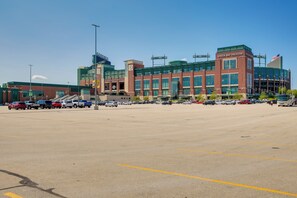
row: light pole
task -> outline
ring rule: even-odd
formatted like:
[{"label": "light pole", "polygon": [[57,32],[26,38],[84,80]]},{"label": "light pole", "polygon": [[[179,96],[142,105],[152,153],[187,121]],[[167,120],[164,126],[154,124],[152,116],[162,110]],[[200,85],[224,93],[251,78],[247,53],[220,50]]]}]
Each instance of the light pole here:
[{"label": "light pole", "polygon": [[98,107],[98,103],[97,105],[98,101],[97,88],[97,28],[101,26],[94,24],[91,25],[95,27],[95,58],[94,62],[95,68],[95,79],[94,77],[95,81],[95,103],[94,110],[98,110],[99,109]]},{"label": "light pole", "polygon": [[32,77],[32,66],[34,66],[30,64],[29,66],[30,68],[30,85],[29,92],[30,102],[32,99],[32,84],[31,86],[32,81],[31,83]]}]

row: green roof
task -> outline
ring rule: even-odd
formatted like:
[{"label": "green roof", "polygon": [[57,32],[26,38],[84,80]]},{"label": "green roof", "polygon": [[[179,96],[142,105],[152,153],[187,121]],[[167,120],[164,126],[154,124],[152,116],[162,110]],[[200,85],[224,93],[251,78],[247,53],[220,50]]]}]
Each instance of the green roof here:
[{"label": "green roof", "polygon": [[[87,88],[92,88],[88,86],[69,85],[67,84],[56,84],[40,83],[33,83],[32,81],[31,85],[33,86],[37,86],[52,87],[64,87],[75,88],[79,87],[80,89]],[[13,81],[11,82],[7,82],[6,84],[10,86],[14,86],[12,85],[18,86],[16,85],[21,86],[29,86],[30,84],[30,82],[19,82]]]},{"label": "green roof", "polygon": [[252,52],[252,49],[248,47],[245,45],[235,45],[237,46],[232,46],[219,48],[218,47],[217,52],[227,52],[241,50],[246,50],[250,52]]}]

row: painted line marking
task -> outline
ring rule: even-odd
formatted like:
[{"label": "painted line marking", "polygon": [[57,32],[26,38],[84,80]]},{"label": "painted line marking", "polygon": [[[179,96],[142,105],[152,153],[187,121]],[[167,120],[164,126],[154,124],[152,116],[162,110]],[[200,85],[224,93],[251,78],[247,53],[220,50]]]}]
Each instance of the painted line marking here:
[{"label": "painted line marking", "polygon": [[289,196],[293,197],[297,197],[297,194],[278,190],[260,187],[248,185],[237,183],[230,182],[226,181],[213,179],[196,176],[180,173],[173,172],[155,169],[137,166],[135,166],[127,164],[118,164],[118,166],[145,171],[159,173],[163,174],[176,176],[193,179],[209,182],[216,183],[220,184],[225,185],[250,189],[272,193],[277,194]]},{"label": "painted line marking", "polygon": [[11,192],[8,192],[4,194],[6,196],[10,198],[22,198],[22,197],[16,194]]},{"label": "painted line marking", "polygon": [[257,155],[244,154],[238,153],[226,153],[222,152],[210,151],[194,149],[176,149],[179,151],[194,153],[204,153],[212,155],[220,155],[228,157],[237,157],[244,158],[257,159],[273,161],[282,161],[286,162],[297,163],[297,160],[293,160],[281,158],[272,157]]}]

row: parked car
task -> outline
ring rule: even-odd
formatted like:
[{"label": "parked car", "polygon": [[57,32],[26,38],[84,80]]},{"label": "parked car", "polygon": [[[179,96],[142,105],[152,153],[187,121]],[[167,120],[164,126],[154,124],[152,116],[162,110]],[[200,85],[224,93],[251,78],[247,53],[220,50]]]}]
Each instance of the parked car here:
[{"label": "parked car", "polygon": [[227,105],[235,105],[236,103],[236,101],[232,100],[228,100],[224,101],[224,104]]},{"label": "parked car", "polygon": [[52,102],[52,107],[55,108],[62,108],[62,106],[61,102],[57,101],[56,102]]},{"label": "parked car", "polygon": [[190,105],[193,103],[190,101],[186,101],[181,104]]},{"label": "parked car", "polygon": [[33,109],[31,108],[37,109],[41,106],[40,105],[35,103],[34,101],[25,101],[26,107],[28,109]]},{"label": "parked car", "polygon": [[91,101],[83,100],[78,101],[81,103],[84,103],[84,107],[88,107],[89,109],[92,105],[92,102]]},{"label": "parked car", "polygon": [[203,102],[203,105],[215,105],[216,104],[214,100],[207,100]]},{"label": "parked car", "polygon": [[132,102],[130,101],[126,101],[121,103],[123,104],[121,105],[132,105]]},{"label": "parked car", "polygon": [[118,106],[117,102],[114,101],[110,101],[106,103],[105,106],[106,107],[117,107]]},{"label": "parked car", "polygon": [[217,100],[219,101],[215,101],[216,106],[217,105],[221,105],[225,104],[225,101]]},{"label": "parked car", "polygon": [[52,101],[48,100],[39,100],[35,103],[39,104],[41,109],[46,109],[44,108],[51,109],[52,107]]},{"label": "parked car", "polygon": [[252,104],[250,100],[246,99],[248,100],[242,100],[237,104]]},{"label": "parked car", "polygon": [[62,104],[62,108],[72,108],[73,106],[73,104],[71,100],[64,100],[60,103]]},{"label": "parked car", "polygon": [[83,108],[85,104],[84,102],[81,102],[75,99],[72,100],[73,106],[74,108],[78,108],[77,107]]},{"label": "parked car", "polygon": [[162,105],[172,105],[172,101],[164,101],[163,100]]},{"label": "parked car", "polygon": [[13,102],[8,105],[8,109],[10,110],[13,109],[17,109],[15,110],[21,109],[25,110],[26,108],[26,104],[24,102],[16,101],[14,102]]},{"label": "parked car", "polygon": [[106,106],[104,105],[108,102],[106,101],[99,101],[96,103],[100,106]]}]

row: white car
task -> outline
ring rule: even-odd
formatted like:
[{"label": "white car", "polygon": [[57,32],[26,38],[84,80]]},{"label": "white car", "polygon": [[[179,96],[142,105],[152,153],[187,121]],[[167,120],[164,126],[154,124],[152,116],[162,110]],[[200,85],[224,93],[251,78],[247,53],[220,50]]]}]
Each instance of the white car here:
[{"label": "white car", "polygon": [[127,102],[122,102],[122,105],[132,105],[132,102],[130,101],[125,101]]},{"label": "white car", "polygon": [[61,102],[62,108],[72,108],[73,106],[73,104],[71,100],[64,100],[62,101]]},{"label": "white car", "polygon": [[84,102],[81,102],[75,99],[73,99],[72,102],[74,108],[80,107],[81,108],[82,108],[86,105],[85,104]]},{"label": "white car", "polygon": [[110,101],[106,103],[105,106],[106,107],[117,107],[118,105],[118,103],[114,101]]}]

